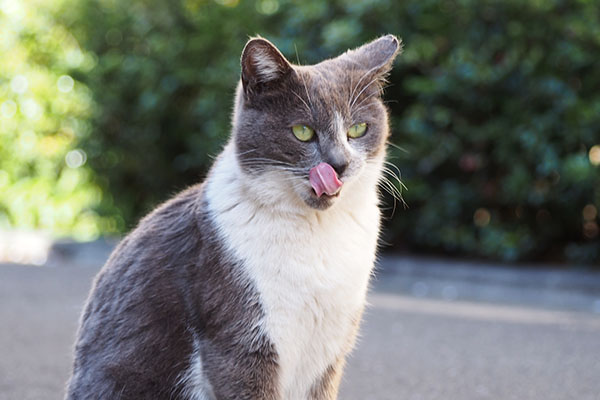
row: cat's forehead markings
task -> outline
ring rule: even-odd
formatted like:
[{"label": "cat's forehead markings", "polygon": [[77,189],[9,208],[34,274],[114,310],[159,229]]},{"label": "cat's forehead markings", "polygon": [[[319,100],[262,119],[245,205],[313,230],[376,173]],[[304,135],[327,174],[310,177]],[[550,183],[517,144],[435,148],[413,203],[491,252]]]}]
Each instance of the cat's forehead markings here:
[{"label": "cat's forehead markings", "polygon": [[336,110],[335,110],[333,114],[334,115],[333,122],[334,131],[334,135],[336,135],[338,140],[341,145],[345,148],[352,154],[356,154],[356,150],[348,143],[346,124],[344,119],[343,114]]},{"label": "cat's forehead markings", "polygon": [[339,136],[340,139],[344,140],[346,135],[345,132],[345,126],[344,119],[342,115],[339,111],[335,110],[333,113],[334,118],[333,119],[333,125],[335,134]]}]

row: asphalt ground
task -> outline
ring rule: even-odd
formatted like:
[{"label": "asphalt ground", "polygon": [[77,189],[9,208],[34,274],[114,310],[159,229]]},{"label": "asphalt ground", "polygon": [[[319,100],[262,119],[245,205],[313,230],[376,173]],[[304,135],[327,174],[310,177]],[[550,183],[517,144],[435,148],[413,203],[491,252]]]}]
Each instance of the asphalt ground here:
[{"label": "asphalt ground", "polygon": [[[450,399],[535,399],[600,400],[600,276],[590,273],[557,271],[553,268],[520,269],[455,263],[437,260],[385,257],[370,294],[370,305],[365,315],[356,349],[348,360],[339,398],[343,400]],[[75,263],[50,262],[51,267],[0,265],[0,399],[22,400],[37,399],[62,399],[72,360],[72,348],[79,316],[93,278],[102,262],[101,253],[93,258],[72,257]]]}]

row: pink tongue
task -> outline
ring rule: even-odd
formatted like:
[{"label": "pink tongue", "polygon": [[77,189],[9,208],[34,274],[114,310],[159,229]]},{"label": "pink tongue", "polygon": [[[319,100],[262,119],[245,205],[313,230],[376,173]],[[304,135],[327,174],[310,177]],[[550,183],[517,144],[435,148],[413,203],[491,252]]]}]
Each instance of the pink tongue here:
[{"label": "pink tongue", "polygon": [[310,170],[309,175],[309,181],[318,198],[324,193],[331,196],[336,194],[342,186],[342,182],[338,178],[336,171],[328,163],[322,162]]}]

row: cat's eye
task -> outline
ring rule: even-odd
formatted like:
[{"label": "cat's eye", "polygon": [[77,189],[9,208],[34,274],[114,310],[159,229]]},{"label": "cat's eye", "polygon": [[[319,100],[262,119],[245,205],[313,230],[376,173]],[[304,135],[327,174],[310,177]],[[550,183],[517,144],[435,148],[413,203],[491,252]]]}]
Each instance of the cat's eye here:
[{"label": "cat's eye", "polygon": [[314,135],[314,130],[311,128],[305,125],[296,125],[292,126],[292,128],[293,133],[296,137],[297,138],[302,141],[308,141],[312,139]]},{"label": "cat's eye", "polygon": [[347,133],[348,137],[353,138],[358,138],[364,135],[367,129],[367,124],[363,122],[363,123],[356,124],[350,127]]}]

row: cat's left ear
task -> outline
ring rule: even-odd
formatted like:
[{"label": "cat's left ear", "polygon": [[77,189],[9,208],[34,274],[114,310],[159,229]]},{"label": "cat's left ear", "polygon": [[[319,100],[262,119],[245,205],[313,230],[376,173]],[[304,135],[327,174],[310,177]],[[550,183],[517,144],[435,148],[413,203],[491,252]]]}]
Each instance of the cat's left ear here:
[{"label": "cat's left ear", "polygon": [[355,67],[367,71],[374,75],[379,75],[383,76],[389,72],[395,58],[402,50],[402,41],[393,35],[388,34],[353,50],[350,50],[339,57]]},{"label": "cat's left ear", "polygon": [[261,38],[252,38],[247,43],[242,53],[241,62],[241,77],[244,90],[246,94],[256,93],[270,87],[290,74],[293,70],[291,65],[276,47],[272,43],[265,39]]}]

